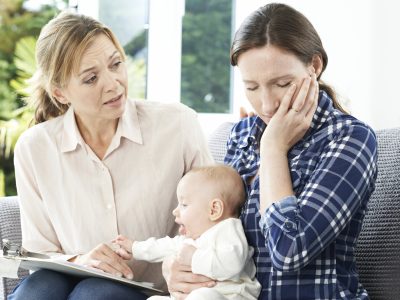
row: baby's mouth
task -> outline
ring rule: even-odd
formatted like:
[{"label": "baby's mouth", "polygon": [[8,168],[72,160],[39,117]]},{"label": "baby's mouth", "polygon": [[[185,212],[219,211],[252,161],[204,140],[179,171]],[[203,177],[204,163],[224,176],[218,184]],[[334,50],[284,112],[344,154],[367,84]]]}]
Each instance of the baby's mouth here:
[{"label": "baby's mouth", "polygon": [[179,230],[179,234],[182,235],[186,235],[186,230],[184,226],[182,225],[180,225]]},{"label": "baby's mouth", "polygon": [[177,222],[177,223],[179,226],[179,234],[182,235],[186,235],[186,229],[184,225],[180,223]]}]

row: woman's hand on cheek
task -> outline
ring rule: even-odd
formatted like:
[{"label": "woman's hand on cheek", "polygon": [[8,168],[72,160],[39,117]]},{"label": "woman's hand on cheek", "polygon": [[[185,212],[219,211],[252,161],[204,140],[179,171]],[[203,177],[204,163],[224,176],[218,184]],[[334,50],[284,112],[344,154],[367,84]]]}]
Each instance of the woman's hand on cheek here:
[{"label": "woman's hand on cheek", "polygon": [[295,95],[296,86],[293,84],[285,94],[277,111],[271,119],[261,138],[261,151],[278,150],[276,151],[287,153],[289,149],[301,139],[310,127],[312,119],[316,109],[318,101],[318,85],[315,74],[310,75],[312,76],[304,79],[297,95]]},{"label": "woman's hand on cheek", "polygon": [[183,265],[179,263],[175,257],[171,257],[164,260],[162,267],[164,277],[167,283],[170,294],[176,299],[185,299],[190,292],[196,289],[203,287],[213,287],[216,283],[211,279],[207,277],[201,275],[193,274],[190,266]]}]

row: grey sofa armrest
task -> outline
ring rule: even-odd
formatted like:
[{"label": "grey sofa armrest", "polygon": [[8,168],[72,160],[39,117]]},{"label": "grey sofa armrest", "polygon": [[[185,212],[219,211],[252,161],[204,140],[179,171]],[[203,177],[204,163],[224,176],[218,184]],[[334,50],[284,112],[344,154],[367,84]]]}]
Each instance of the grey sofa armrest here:
[{"label": "grey sofa armrest", "polygon": [[[18,197],[5,197],[0,199],[0,247],[2,250],[2,240],[7,239],[13,242],[17,243],[21,243],[21,238],[20,215],[18,201]],[[18,279],[1,278],[0,291],[0,299],[6,299],[6,296],[11,293],[15,286],[19,281]],[[21,270],[19,273],[20,278],[29,272]]]},{"label": "grey sofa armrest", "polygon": [[365,217],[356,250],[356,256],[359,270],[360,280],[369,293],[371,299],[397,300],[400,299],[400,128],[377,130],[378,150],[378,176],[376,182],[376,188],[369,201],[367,213]]},{"label": "grey sofa armrest", "polygon": [[214,132],[209,136],[208,141],[208,145],[211,153],[216,163],[223,163],[227,148],[227,142],[233,125],[234,124],[230,122],[227,122],[220,124]]}]

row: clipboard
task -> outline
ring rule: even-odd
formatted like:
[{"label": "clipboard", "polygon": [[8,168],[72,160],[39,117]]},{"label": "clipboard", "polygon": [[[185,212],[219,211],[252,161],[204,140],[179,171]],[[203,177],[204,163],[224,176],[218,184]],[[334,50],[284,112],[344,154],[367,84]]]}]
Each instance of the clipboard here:
[{"label": "clipboard", "polygon": [[[63,273],[74,276],[85,278],[90,277],[94,277],[107,279],[135,287],[136,288],[145,292],[149,295],[161,295],[166,293],[164,291],[154,288],[154,284],[149,282],[140,282],[120,277],[107,273],[95,268],[87,267],[63,260],[58,260],[54,259],[49,256],[44,254],[26,251],[24,248],[17,244],[12,243],[8,240],[3,240],[2,256],[0,256],[0,262],[8,264],[12,267],[20,268],[35,271],[41,269],[47,269]],[[0,277],[3,276],[0,271]]]}]

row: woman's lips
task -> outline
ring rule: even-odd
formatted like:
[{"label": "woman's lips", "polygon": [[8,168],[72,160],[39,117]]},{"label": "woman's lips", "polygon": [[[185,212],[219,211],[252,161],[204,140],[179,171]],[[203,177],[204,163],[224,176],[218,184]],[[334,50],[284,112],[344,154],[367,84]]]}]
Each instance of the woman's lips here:
[{"label": "woman's lips", "polygon": [[123,94],[118,95],[120,96],[115,97],[108,101],[103,104],[106,105],[112,104],[120,100],[121,99]]}]

